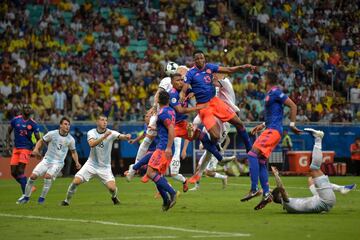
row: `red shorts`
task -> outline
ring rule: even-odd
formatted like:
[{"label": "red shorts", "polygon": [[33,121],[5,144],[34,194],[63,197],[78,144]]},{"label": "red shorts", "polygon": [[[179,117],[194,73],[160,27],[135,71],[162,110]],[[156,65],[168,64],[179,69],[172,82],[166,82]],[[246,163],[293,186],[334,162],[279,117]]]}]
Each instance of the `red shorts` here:
[{"label": "red shorts", "polygon": [[219,98],[215,96],[208,103],[198,104],[196,105],[201,105],[206,104],[210,105],[200,110],[199,111],[199,115],[202,122],[207,130],[211,129],[216,123],[216,121],[215,117],[222,121],[222,122],[226,122],[233,118],[236,114],[232,109],[232,108]]},{"label": "red shorts", "polygon": [[165,150],[156,149],[154,153],[152,155],[147,165],[154,169],[158,170],[159,173],[163,175],[164,173],[165,175],[166,171],[170,164],[171,160],[171,158],[169,159],[167,159],[165,154]]},{"label": "red shorts", "polygon": [[175,124],[175,137],[178,137],[192,141],[193,140],[188,137],[187,127],[188,123],[186,120],[182,120],[184,121],[181,121]]},{"label": "red shorts", "polygon": [[281,140],[281,136],[279,132],[277,130],[273,129],[267,129],[263,132],[262,132],[260,136],[258,137],[253,145],[253,147],[259,150],[262,155],[268,159],[274,149],[280,141]]},{"label": "red shorts", "polygon": [[12,154],[11,160],[10,161],[10,165],[18,165],[20,163],[28,164],[30,157],[30,155],[32,151],[27,149],[20,149],[14,148]]}]

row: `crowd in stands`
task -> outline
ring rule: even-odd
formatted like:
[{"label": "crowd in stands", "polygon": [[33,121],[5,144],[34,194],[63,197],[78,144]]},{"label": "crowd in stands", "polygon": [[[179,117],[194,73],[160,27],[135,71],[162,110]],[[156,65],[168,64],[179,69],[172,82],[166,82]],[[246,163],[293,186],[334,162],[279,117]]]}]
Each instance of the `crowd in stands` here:
[{"label": "crowd in stands", "polygon": [[[241,0],[236,2],[245,8],[251,17],[270,30],[275,38],[284,42],[293,49],[297,49],[298,53],[302,62],[309,68],[314,67],[321,70],[318,77],[329,85],[331,85],[343,95],[349,98],[351,105],[352,114],[358,114],[360,107],[360,38],[359,30],[360,26],[360,1],[325,0],[318,0],[313,1],[305,0],[289,1],[273,0],[269,1],[261,0],[257,0],[247,1]],[[328,108],[329,113],[321,112],[324,114],[332,114],[337,115],[337,112],[343,110],[348,111],[347,107],[337,105],[333,108]]]},{"label": "crowd in stands", "polygon": [[[299,106],[299,121],[349,122],[360,121],[360,108],[349,105],[341,92],[335,92],[325,83],[313,79],[303,65],[296,66],[283,57],[256,34],[243,27],[230,11],[226,1],[217,0],[177,1],[69,1],[51,0],[44,4],[40,1],[4,1],[0,3],[0,121],[8,120],[19,113],[22,104],[27,103],[32,105],[37,120],[56,122],[65,114],[75,120],[93,120],[96,112],[102,111],[113,120],[139,121],[153,100],[152,98],[160,80],[165,76],[164,69],[168,61],[174,61],[181,65],[192,66],[192,53],[196,48],[204,51],[208,62],[214,62],[229,66],[249,63],[260,66],[257,71],[232,75],[233,84],[239,106],[243,110],[241,117],[244,121],[262,121],[265,92],[263,73],[268,70],[277,71],[284,90]],[[353,56],[346,68],[354,65],[357,72],[359,55],[355,50],[358,40],[353,40]],[[360,88],[358,76],[348,81],[350,75],[346,75],[345,80]],[[263,1],[255,1],[262,6],[259,11],[265,8]]]}]

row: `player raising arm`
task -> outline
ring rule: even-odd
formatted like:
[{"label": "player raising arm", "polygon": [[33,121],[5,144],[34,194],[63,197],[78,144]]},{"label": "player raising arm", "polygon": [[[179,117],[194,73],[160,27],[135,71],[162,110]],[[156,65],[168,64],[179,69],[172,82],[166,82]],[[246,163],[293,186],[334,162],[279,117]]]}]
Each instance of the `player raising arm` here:
[{"label": "player raising arm", "polygon": [[83,183],[88,181],[95,176],[98,176],[103,183],[108,189],[111,195],[111,198],[114,204],[115,205],[120,204],[119,200],[117,197],[118,190],[116,186],[115,179],[111,170],[111,151],[113,144],[114,140],[129,140],[132,136],[129,134],[122,134],[116,131],[107,128],[107,117],[101,113],[97,118],[96,125],[98,126],[95,128],[90,130],[87,134],[87,138],[90,148],[91,148],[89,157],[87,161],[81,169],[75,176],[72,182],[69,186],[65,200],[61,202],[61,206],[68,206],[72,197],[74,194],[78,186]]},{"label": "player raising arm", "polygon": [[265,123],[258,125],[251,132],[253,135],[267,127],[256,140],[252,148],[248,153],[248,160],[250,168],[251,184],[251,188],[249,192],[241,201],[246,201],[251,199],[254,197],[261,195],[261,190],[258,189],[258,181],[260,177],[261,186],[263,190],[263,200],[254,208],[257,210],[265,207],[267,203],[271,202],[271,195],[269,191],[268,175],[267,162],[273,150],[277,145],[281,139],[283,128],[282,124],[283,116],[283,106],[285,105],[289,107],[291,112],[290,117],[291,122],[290,127],[294,133],[299,134],[301,131],[295,127],[295,123],[297,108],[294,102],[283,93],[277,85],[277,75],[273,72],[268,72],[265,74],[266,82],[266,87],[267,93],[265,99]]}]

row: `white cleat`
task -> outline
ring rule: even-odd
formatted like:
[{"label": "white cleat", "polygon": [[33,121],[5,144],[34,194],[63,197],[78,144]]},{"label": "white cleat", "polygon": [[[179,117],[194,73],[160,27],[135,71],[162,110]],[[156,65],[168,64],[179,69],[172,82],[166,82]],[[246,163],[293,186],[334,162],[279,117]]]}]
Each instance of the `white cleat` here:
[{"label": "white cleat", "polygon": [[224,190],[227,186],[228,182],[228,176],[225,177],[227,178],[222,179],[222,187]]},{"label": "white cleat", "polygon": [[190,191],[195,191],[199,190],[200,186],[200,184],[194,184],[196,185],[192,188],[188,190]]},{"label": "white cleat", "polygon": [[317,137],[322,139],[324,135],[324,132],[322,131],[317,130],[310,128],[305,128],[304,131],[310,132],[316,139]]},{"label": "white cleat", "polygon": [[356,189],[357,185],[356,184],[352,184],[350,185],[346,185],[342,188],[340,189],[340,193],[342,194],[346,194],[351,191]]},{"label": "white cleat", "polygon": [[133,165],[135,164],[131,164],[129,167],[128,174],[127,172],[126,178],[129,183],[133,178],[135,175],[135,170],[133,169]]}]

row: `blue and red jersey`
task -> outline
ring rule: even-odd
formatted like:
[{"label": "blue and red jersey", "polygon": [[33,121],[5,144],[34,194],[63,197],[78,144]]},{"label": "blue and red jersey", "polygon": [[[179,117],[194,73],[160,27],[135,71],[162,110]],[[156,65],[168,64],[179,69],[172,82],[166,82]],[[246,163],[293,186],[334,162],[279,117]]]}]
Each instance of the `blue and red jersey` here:
[{"label": "blue and red jersey", "polygon": [[283,131],[283,125],[282,123],[283,119],[283,115],[284,103],[288,98],[288,96],[283,93],[278,87],[274,87],[266,94],[265,101],[265,123],[267,128],[275,129],[279,131],[281,135]]},{"label": "blue and red jersey", "polygon": [[13,118],[10,123],[11,126],[14,130],[14,136],[15,148],[32,150],[33,148],[33,144],[31,139],[33,133],[37,133],[39,132],[39,128],[37,124],[33,119],[29,118],[29,119],[25,121],[21,114],[20,115]]},{"label": "blue and red jersey", "polygon": [[179,102],[180,96],[178,90],[177,90],[174,88],[173,87],[169,93],[170,97],[170,104],[168,105],[174,109],[175,113],[175,122],[177,123],[181,121],[186,120],[188,116],[186,114],[178,113],[175,108],[176,106],[180,105],[185,108],[188,106],[188,101],[185,101],[182,103]]},{"label": "blue and red jersey", "polygon": [[210,101],[216,94],[215,86],[214,86],[212,82],[213,80],[213,73],[217,73],[219,68],[219,65],[217,65],[208,63],[201,69],[199,69],[195,66],[188,71],[186,75],[185,82],[186,83],[191,85],[192,89],[196,98],[197,103],[206,103]]},{"label": "blue and red jersey", "polygon": [[157,149],[164,150],[166,149],[168,141],[168,130],[166,126],[168,126],[172,124],[175,125],[175,113],[173,109],[168,106],[166,107],[161,108],[158,114],[157,127],[157,134],[159,138],[159,141],[156,147]]}]

